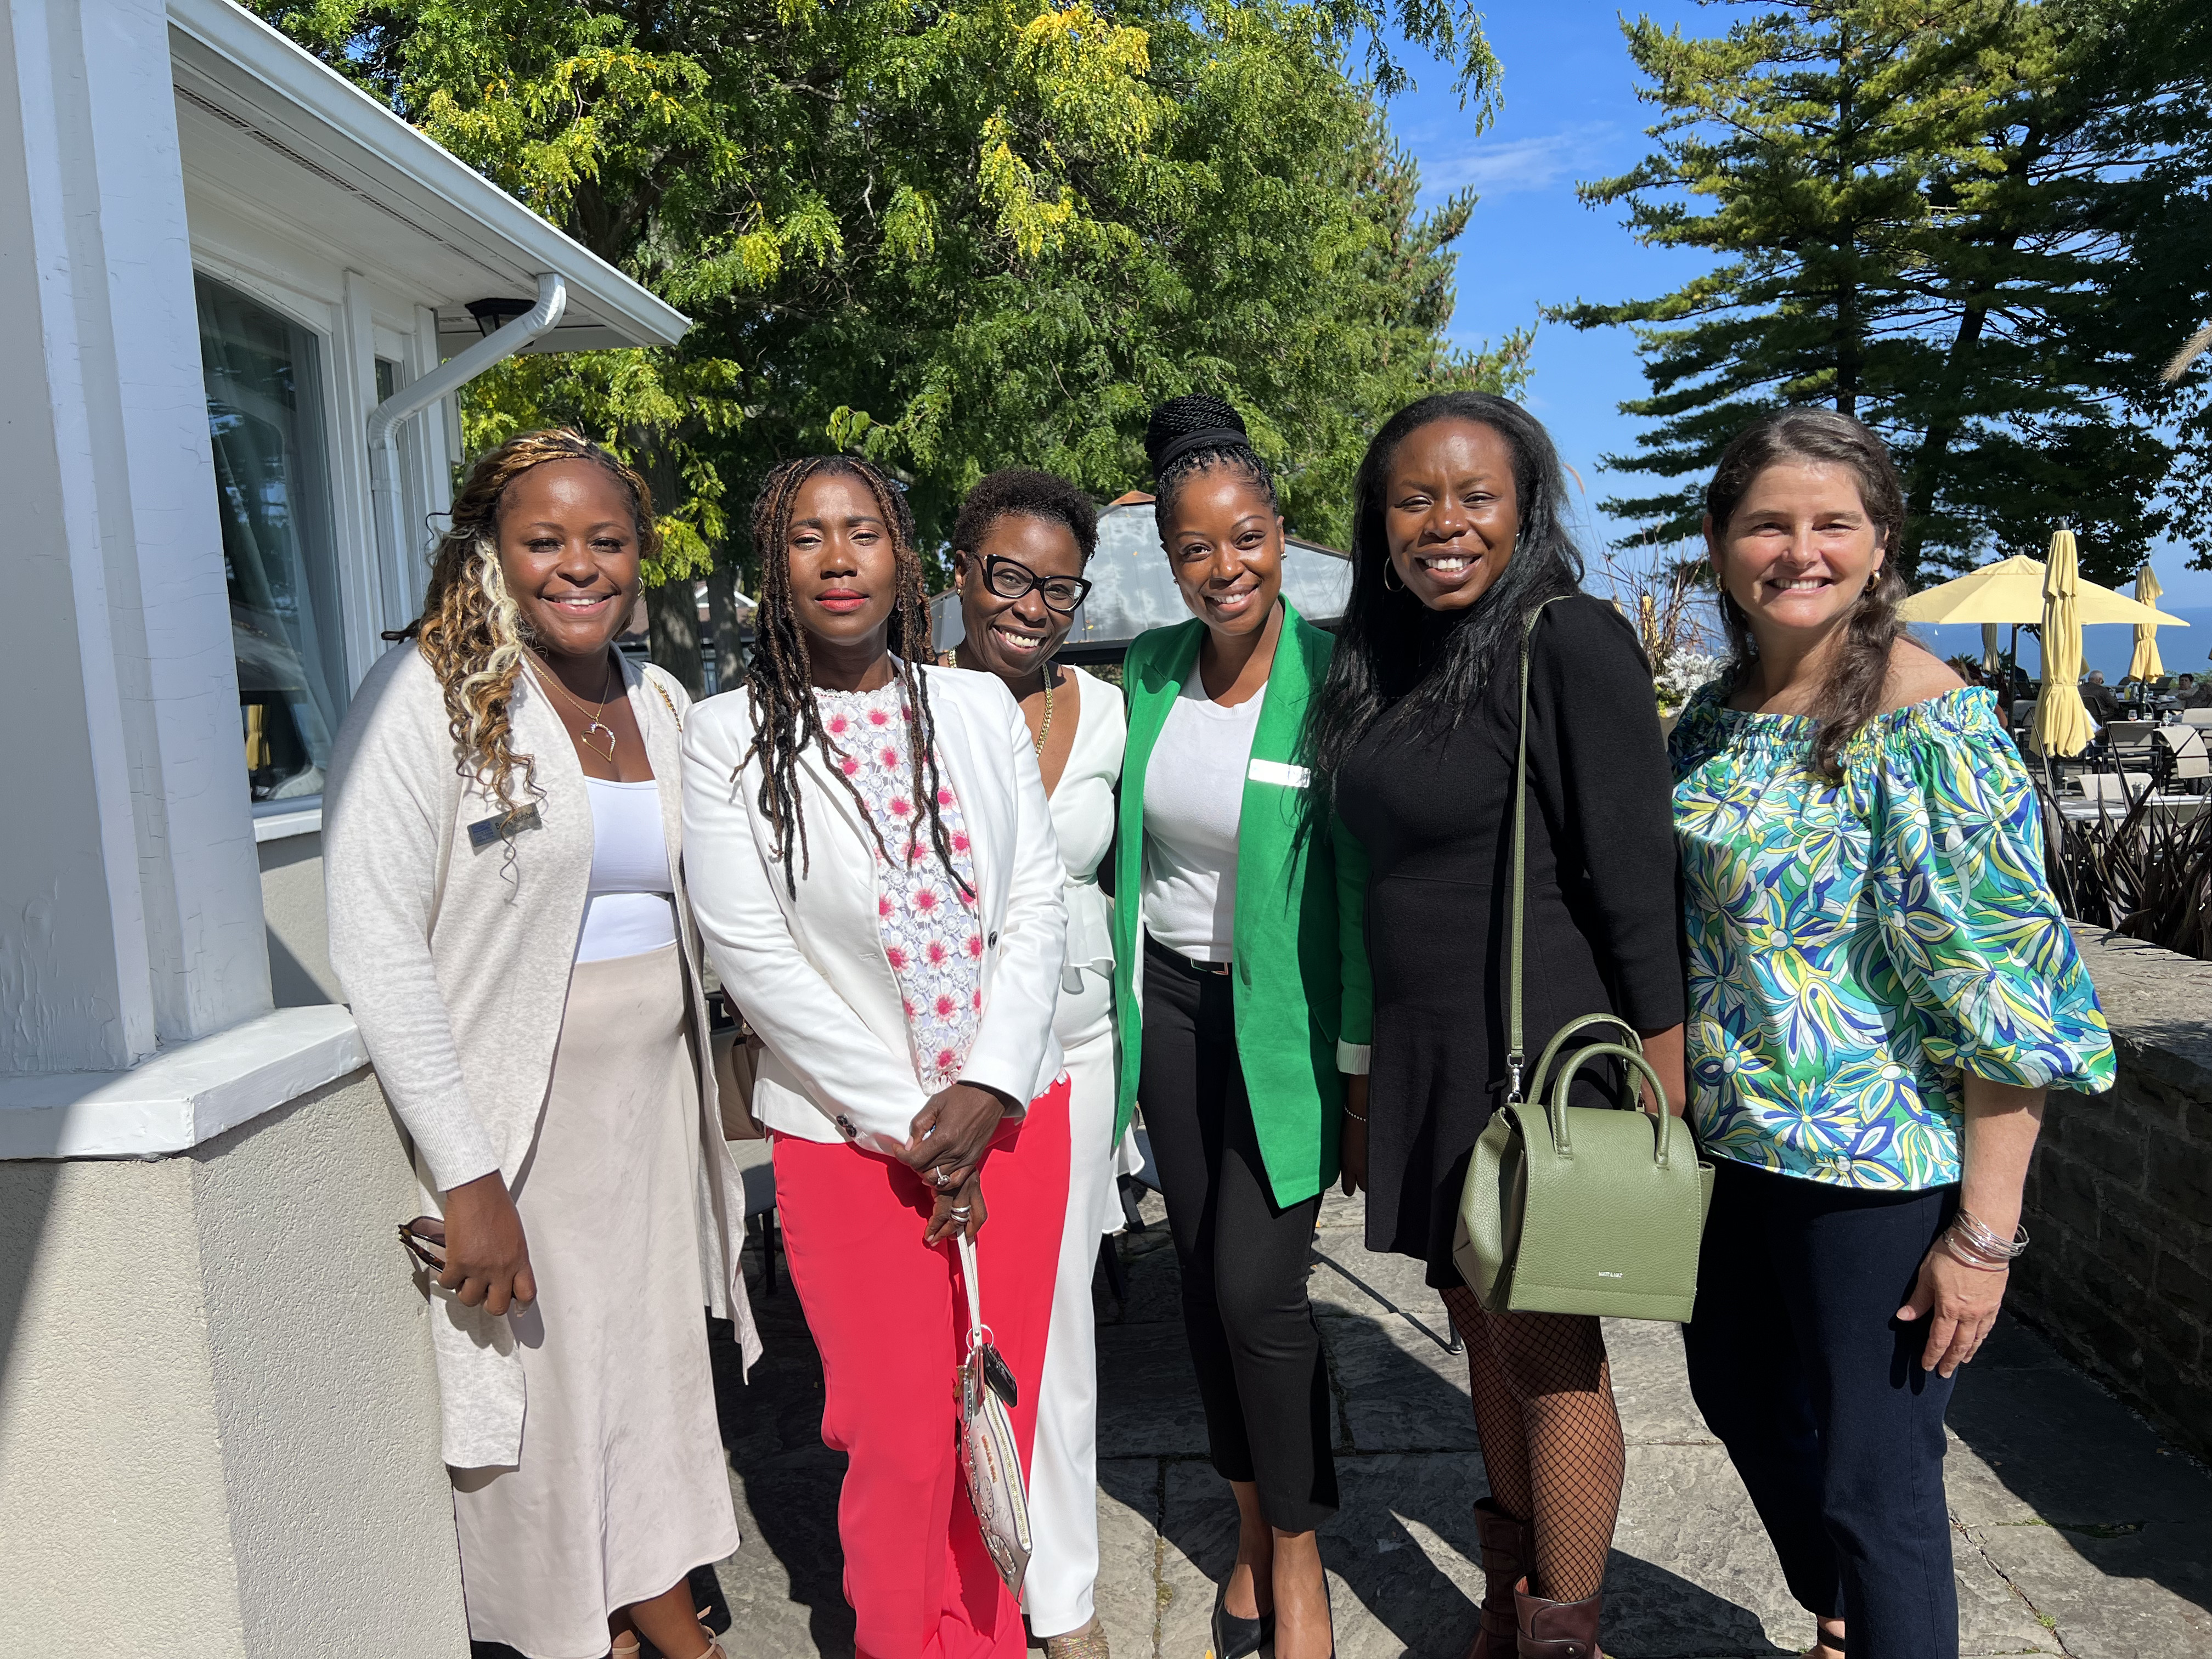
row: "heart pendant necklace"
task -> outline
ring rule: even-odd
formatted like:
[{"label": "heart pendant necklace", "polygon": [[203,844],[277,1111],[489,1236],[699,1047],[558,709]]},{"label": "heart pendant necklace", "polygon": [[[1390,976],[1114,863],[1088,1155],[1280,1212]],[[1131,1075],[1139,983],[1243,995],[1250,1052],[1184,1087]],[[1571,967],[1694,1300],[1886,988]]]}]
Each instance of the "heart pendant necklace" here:
[{"label": "heart pendant necklace", "polygon": [[[610,764],[613,765],[617,740],[615,732],[604,722],[602,716],[606,704],[611,701],[617,684],[610,662],[608,685],[597,708],[587,708],[562,684],[556,675],[548,675],[553,687],[586,719],[586,724],[578,736],[578,741],[595,752],[602,753]],[[605,745],[603,750],[598,739],[604,737]]]}]

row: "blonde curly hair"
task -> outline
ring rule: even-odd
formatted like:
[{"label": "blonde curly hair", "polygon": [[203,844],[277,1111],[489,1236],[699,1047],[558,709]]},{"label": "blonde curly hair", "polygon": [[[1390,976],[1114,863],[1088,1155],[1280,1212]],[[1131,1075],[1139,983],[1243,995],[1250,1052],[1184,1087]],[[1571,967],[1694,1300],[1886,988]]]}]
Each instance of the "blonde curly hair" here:
[{"label": "blonde curly hair", "polygon": [[514,775],[520,770],[523,793],[537,797],[534,757],[514,751],[509,714],[514,690],[530,643],[526,623],[505,579],[499,556],[498,519],[505,493],[514,480],[535,467],[579,459],[600,466],[623,485],[631,500],[641,559],[653,559],[661,548],[648,486],[638,472],[574,430],[561,428],[521,434],[478,458],[452,506],[449,522],[431,556],[431,571],[421,615],[405,629],[385,635],[392,641],[412,639],[443,690],[459,771],[486,787],[509,817],[521,808],[514,795]]}]

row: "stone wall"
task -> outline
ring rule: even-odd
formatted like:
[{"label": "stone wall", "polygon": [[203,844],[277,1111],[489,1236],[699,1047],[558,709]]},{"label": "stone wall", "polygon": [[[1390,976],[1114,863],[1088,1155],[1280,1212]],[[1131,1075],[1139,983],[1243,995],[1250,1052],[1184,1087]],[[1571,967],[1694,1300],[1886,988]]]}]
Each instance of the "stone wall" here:
[{"label": "stone wall", "polygon": [[2034,1241],[2014,1274],[2008,1306],[2158,1425],[2174,1443],[2212,1458],[2212,964],[2077,926],[2075,935],[2099,990],[2120,1060],[2118,1087],[2105,1096],[2053,1094],[2027,1186],[2025,1221]]}]

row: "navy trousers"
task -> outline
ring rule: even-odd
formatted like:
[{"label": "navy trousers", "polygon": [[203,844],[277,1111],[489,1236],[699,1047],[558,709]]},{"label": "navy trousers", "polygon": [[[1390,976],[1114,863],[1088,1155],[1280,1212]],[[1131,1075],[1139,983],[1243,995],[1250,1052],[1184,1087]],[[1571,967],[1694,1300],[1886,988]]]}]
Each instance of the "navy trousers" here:
[{"label": "navy trousers", "polygon": [[1684,1330],[1691,1389],[1705,1421],[1724,1444],[1777,1550],[1792,1595],[1816,1616],[1846,1620],[1850,1659],[1957,1659],[1958,1621],[1951,1534],[1942,1480],[1944,1421],[1953,1383],[1920,1367],[1928,1323],[1898,1322],[1924,1255],[1955,1212],[1956,1187],[1897,1193],[1845,1188],[1716,1158],[1717,1184],[1703,1243],[1695,1316]]}]

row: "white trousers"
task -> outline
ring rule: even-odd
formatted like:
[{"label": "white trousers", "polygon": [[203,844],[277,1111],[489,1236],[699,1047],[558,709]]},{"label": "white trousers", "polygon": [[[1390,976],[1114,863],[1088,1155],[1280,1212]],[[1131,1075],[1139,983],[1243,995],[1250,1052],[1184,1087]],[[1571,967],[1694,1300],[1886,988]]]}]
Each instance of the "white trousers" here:
[{"label": "white trousers", "polygon": [[1121,1220],[1115,1186],[1113,1131],[1117,1087],[1115,1048],[1110,1018],[1104,1018],[1065,1049],[1070,1079],[1071,1169],[1068,1200],[1042,1382],[1030,1484],[1033,1550],[1021,1599],[1032,1632],[1039,1639],[1082,1629],[1094,1615],[1093,1591],[1099,1565],[1096,1477],[1097,1375],[1092,1283],[1102,1236]]}]

